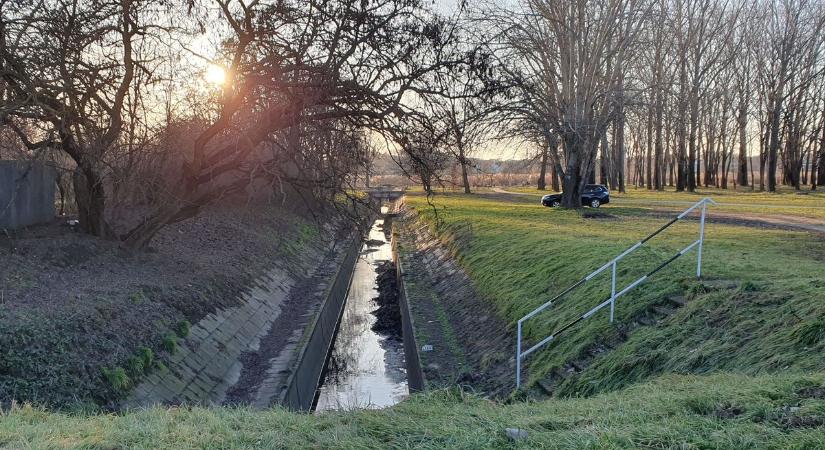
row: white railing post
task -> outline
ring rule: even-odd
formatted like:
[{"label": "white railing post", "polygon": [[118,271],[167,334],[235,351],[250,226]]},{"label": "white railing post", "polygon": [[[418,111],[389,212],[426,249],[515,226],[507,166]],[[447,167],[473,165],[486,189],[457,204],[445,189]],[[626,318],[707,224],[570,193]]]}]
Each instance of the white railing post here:
[{"label": "white railing post", "polygon": [[707,204],[707,199],[703,200],[701,213],[700,226],[700,232],[698,248],[697,255],[698,253],[697,262],[697,279],[701,278],[702,255],[704,235],[705,223]]},{"label": "white railing post", "polygon": [[614,315],[616,295],[616,281],[617,261],[614,260],[612,267],[611,295],[610,312],[610,323],[614,322]]},{"label": "white railing post", "polygon": [[516,364],[516,389],[520,388],[521,370],[521,353],[522,331],[522,322],[523,321],[519,320],[517,326],[517,341]]}]

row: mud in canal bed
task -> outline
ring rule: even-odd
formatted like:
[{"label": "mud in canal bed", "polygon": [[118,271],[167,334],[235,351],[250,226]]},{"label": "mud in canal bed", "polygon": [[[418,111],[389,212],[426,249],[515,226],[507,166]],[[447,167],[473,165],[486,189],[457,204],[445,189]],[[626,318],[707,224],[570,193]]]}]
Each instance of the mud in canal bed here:
[{"label": "mud in canal bed", "polygon": [[357,261],[338,331],[317,398],[315,411],[361,408],[378,408],[390,406],[403,400],[408,394],[406,367],[400,324],[400,317],[390,243],[383,230],[384,220],[379,218],[373,225]]}]

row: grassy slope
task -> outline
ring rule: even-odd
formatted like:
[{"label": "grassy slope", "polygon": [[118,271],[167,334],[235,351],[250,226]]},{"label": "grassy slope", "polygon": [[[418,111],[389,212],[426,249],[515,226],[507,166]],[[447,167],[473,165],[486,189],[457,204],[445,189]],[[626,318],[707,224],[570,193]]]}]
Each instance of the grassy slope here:
[{"label": "grassy slope", "polygon": [[[30,408],[18,408],[0,416],[0,448],[26,449],[65,448],[100,449],[128,448],[199,449],[328,448],[344,449],[385,448],[506,448],[510,447],[575,449],[638,448],[822,448],[825,444],[825,427],[821,427],[825,404],[822,388],[825,373],[802,376],[780,376],[757,378],[729,375],[702,377],[669,376],[618,392],[585,398],[499,405],[473,397],[443,391],[414,397],[390,409],[309,415],[290,413],[280,409],[258,412],[242,409],[216,408],[158,408],[126,414],[89,416],[45,412]],[[528,438],[514,445],[504,437],[505,427],[517,427],[528,430]]]},{"label": "grassy slope", "polygon": [[[612,389],[668,372],[703,373],[720,370],[748,373],[819,370],[825,369],[825,363],[820,356],[825,346],[825,310],[821,304],[825,283],[825,241],[808,233],[712,224],[707,227],[704,274],[709,278],[748,281],[740,290],[703,293],[702,285],[693,280],[695,253],[687,255],[617,302],[617,320],[624,324],[668,296],[689,292],[694,299],[659,326],[639,328],[622,347],[596,359],[580,376],[568,378],[561,387],[562,394],[589,393]],[[435,201],[443,238],[452,244],[463,266],[505,319],[514,324],[519,318],[663,224],[665,219],[644,216],[644,209],[617,205],[602,209],[618,219],[600,220],[582,218],[581,212],[540,208],[534,198],[514,196],[513,202],[481,195],[447,195],[436,196]],[[615,328],[608,323],[606,309],[529,358],[531,382],[575,359],[586,347],[615,337]],[[604,299],[609,291],[609,277],[604,274],[526,324],[526,337],[534,343]],[[697,238],[697,222],[679,222],[619,265],[619,289]],[[421,196],[410,196],[408,203],[418,208],[425,220],[435,221],[434,211]],[[788,201],[797,201],[793,194],[787,194]]]}]

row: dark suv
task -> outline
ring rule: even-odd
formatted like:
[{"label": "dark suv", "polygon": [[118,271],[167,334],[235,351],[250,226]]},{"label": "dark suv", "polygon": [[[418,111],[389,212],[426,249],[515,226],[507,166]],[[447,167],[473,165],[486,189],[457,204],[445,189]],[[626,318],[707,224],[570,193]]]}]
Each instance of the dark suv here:
[{"label": "dark suv", "polygon": [[[603,185],[599,185],[591,184],[589,185],[585,185],[582,195],[581,200],[582,205],[589,206],[593,208],[597,208],[604,204],[609,203],[609,190]],[[561,205],[562,193],[557,194],[549,194],[542,197],[541,202],[543,206],[550,207],[557,207]]]}]

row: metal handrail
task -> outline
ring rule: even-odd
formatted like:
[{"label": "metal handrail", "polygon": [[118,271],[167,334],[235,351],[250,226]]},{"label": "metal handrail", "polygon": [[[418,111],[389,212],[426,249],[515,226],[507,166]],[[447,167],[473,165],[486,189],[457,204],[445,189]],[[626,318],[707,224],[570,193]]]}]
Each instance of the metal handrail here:
[{"label": "metal handrail", "polygon": [[[516,387],[520,389],[521,381],[521,360],[530,354],[548,343],[579,322],[588,318],[606,306],[610,305],[610,323],[614,321],[615,304],[616,300],[678,258],[698,245],[697,270],[697,278],[701,277],[702,252],[707,204],[718,204],[710,198],[706,197],[681,213],[666,224],[624,251],[610,261],[575,283],[550,300],[546,302],[521,318],[517,323],[516,372]],[[702,207],[701,213],[699,238],[651,271],[639,278],[617,293],[616,288],[616,279],[617,263],[626,256],[631,253],[700,206]],[[522,353],[522,331],[523,323],[541,312],[566,295],[609,268],[611,268],[612,275],[611,282],[611,294],[607,299],[569,323],[563,326]]]}]

